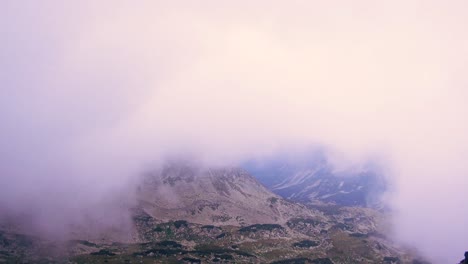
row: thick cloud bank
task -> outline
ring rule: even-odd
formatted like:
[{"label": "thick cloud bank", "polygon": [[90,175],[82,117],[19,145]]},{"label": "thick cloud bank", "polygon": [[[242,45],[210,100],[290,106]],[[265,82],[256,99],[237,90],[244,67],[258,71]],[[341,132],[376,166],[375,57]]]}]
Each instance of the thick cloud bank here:
[{"label": "thick cloud bank", "polygon": [[192,155],[208,163],[231,163],[281,150],[313,145],[326,146],[340,164],[353,164],[377,156],[385,160],[396,189],[390,202],[396,212],[395,223],[397,236],[404,241],[414,244],[438,261],[455,260],[466,248],[468,213],[467,199],[468,177],[468,74],[468,3],[464,1],[253,1],[137,1],[7,1],[0,2],[0,187],[0,207],[19,212],[37,212],[44,221],[54,214],[56,222],[79,215],[82,209],[108,202],[108,196],[130,183],[133,176],[167,156]]}]

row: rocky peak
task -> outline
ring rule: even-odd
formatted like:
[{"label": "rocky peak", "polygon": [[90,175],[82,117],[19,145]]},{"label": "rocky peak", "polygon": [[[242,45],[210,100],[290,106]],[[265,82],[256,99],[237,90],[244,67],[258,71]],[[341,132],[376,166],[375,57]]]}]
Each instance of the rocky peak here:
[{"label": "rocky peak", "polygon": [[171,219],[184,219],[195,223],[208,224],[231,224],[236,225],[253,224],[261,222],[270,223],[285,222],[290,215],[309,214],[314,214],[313,210],[307,210],[305,206],[288,202],[270,191],[243,169],[233,167],[221,168],[214,168],[182,164],[176,164],[172,163],[152,172],[146,176],[144,181],[139,188],[138,196],[142,207],[148,214],[155,218],[164,221]]}]

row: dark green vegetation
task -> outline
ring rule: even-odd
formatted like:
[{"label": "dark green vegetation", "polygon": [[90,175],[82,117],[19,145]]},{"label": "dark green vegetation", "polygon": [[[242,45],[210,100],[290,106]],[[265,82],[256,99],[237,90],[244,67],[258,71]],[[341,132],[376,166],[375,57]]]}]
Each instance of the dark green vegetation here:
[{"label": "dark green vegetation", "polygon": [[[408,263],[401,260],[400,255],[376,254],[379,250],[390,252],[384,244],[373,240],[385,238],[375,232],[365,232],[355,229],[354,222],[361,218],[346,217],[338,218],[326,224],[319,218],[291,218],[284,225],[276,224],[255,224],[242,227],[230,226],[201,225],[182,220],[160,222],[142,211],[135,211],[133,218],[139,239],[132,243],[105,243],[97,241],[79,240],[71,240],[63,245],[46,244],[35,238],[19,234],[0,232],[0,262],[16,263],[26,259],[33,263],[74,263],[78,264],[91,263],[203,263],[273,263],[277,264],[300,263],[330,264],[347,263]],[[68,254],[50,256],[50,252],[62,250],[65,244]]]},{"label": "dark green vegetation", "polygon": [[14,263],[24,259],[30,259],[32,263],[165,263],[274,263],[278,264],[299,263],[331,264],[346,263],[406,263],[398,256],[375,254],[379,250],[389,251],[385,245],[373,240],[375,238],[382,239],[377,233],[370,232],[364,233],[353,229],[353,218],[348,218],[327,224],[317,219],[307,218],[291,218],[285,225],[275,224],[256,224],[242,227],[230,226],[201,225],[182,220],[159,222],[143,212],[135,212],[134,221],[137,229],[140,242],[128,243],[101,243],[97,241],[77,240],[72,240],[65,244],[69,249],[70,255],[59,255],[51,259],[49,255],[40,254],[39,249],[48,254],[56,245],[36,246],[38,241],[25,235],[0,233],[0,261],[8,263]]},{"label": "dark green vegetation", "polygon": [[94,252],[89,255],[104,256],[115,256],[116,254],[111,252],[111,251],[104,249],[99,250],[98,252]]},{"label": "dark green vegetation", "polygon": [[[183,220],[177,220],[165,222],[158,221],[143,211],[135,211],[133,218],[138,238],[133,242],[123,243],[81,240],[71,240],[60,245],[47,243],[36,238],[19,234],[0,232],[0,263],[17,263],[27,259],[30,263],[73,263],[77,264],[92,263],[251,263],[273,263],[277,264],[300,263],[330,264],[349,263],[411,263],[410,258],[404,259],[398,252],[394,251],[385,244],[385,237],[375,231],[356,229],[356,222],[366,220],[365,215],[348,213],[351,217],[337,215],[326,222],[322,218],[300,217],[291,218],[284,224],[255,224],[241,227],[237,226],[221,226],[196,224]],[[62,254],[50,255],[54,252],[62,252]]]},{"label": "dark green vegetation", "polygon": [[255,224],[253,225],[247,226],[239,229],[239,232],[248,232],[267,231],[272,231],[276,229],[279,230],[284,230],[284,229],[281,225],[275,224]]},{"label": "dark green vegetation", "polygon": [[294,247],[303,248],[308,248],[317,246],[320,244],[316,241],[306,240],[302,240],[302,241],[294,243],[293,245]]},{"label": "dark green vegetation", "polygon": [[179,221],[174,221],[173,223],[176,228],[184,227],[188,227],[188,222],[184,220],[177,220]]},{"label": "dark green vegetation", "polygon": [[307,218],[292,218],[294,219],[290,219],[287,223],[288,227],[292,228],[301,225],[310,225],[315,226],[319,224],[319,221],[313,219]]},{"label": "dark green vegetation", "polygon": [[349,235],[352,237],[363,238],[367,238],[368,236],[368,234],[358,233],[350,233]]}]

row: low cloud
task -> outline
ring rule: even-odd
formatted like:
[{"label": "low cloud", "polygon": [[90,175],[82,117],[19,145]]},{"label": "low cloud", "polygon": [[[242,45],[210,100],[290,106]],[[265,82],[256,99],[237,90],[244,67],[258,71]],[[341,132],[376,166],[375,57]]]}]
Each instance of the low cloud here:
[{"label": "low cloud", "polygon": [[81,1],[77,3],[18,1],[1,3],[0,120],[2,130],[0,137],[0,206],[14,211],[37,210],[45,213],[44,219],[64,209],[91,208],[125,186],[141,172],[169,156],[189,155],[209,164],[229,164],[287,149],[300,149],[312,145],[325,146],[340,165],[353,164],[378,157],[384,160],[395,189],[390,202],[396,212],[395,223],[396,236],[405,242],[414,244],[437,261],[454,260],[465,248],[468,207],[465,203],[465,190],[468,185],[468,135],[467,77],[465,71],[468,62],[467,5],[464,1],[395,1],[384,3],[371,1],[318,3],[305,1],[268,1],[225,3],[205,1],[196,4],[178,1],[166,3],[152,1],[135,3]]}]

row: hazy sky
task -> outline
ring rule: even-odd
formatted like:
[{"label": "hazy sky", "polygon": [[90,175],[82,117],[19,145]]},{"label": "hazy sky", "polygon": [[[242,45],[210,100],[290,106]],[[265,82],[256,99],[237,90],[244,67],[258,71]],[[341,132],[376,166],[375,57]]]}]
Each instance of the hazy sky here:
[{"label": "hazy sky", "polygon": [[312,145],[326,146],[340,164],[355,164],[377,156],[384,160],[395,189],[389,201],[396,212],[395,223],[397,237],[416,246],[437,261],[457,261],[467,248],[468,134],[468,1],[228,1],[6,1],[0,2],[0,187],[0,206],[20,211],[29,210],[40,212],[45,223],[56,212],[80,213],[82,209],[101,203],[112,192],[123,187],[144,168],[150,167],[167,156],[192,155],[209,164],[233,163],[286,148],[299,148]]}]

